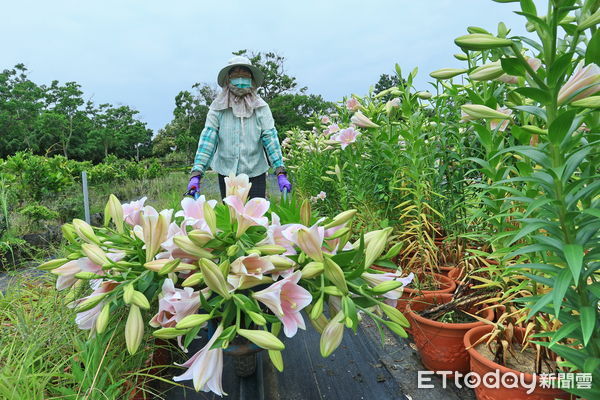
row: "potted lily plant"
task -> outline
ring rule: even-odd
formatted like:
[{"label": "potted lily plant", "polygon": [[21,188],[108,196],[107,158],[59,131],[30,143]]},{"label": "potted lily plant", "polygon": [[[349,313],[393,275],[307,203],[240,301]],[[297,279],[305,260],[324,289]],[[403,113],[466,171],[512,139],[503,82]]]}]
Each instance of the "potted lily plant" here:
[{"label": "potted lily plant", "polygon": [[[292,337],[301,329],[306,329],[304,310],[315,329],[321,333],[320,350],[322,356],[327,357],[340,345],[346,327],[356,332],[362,314],[370,316],[378,327],[385,326],[404,338],[408,320],[393,305],[410,279],[399,272],[383,273],[370,267],[379,260],[395,257],[401,246],[395,245],[384,255],[390,239],[391,227],[359,235],[351,230],[350,223],[356,211],[348,210],[332,218],[314,216],[307,200],[298,208],[293,200],[274,205],[262,198],[247,199],[250,187],[247,175],[226,178],[227,196],[221,204],[201,196],[197,199],[184,198],[180,210],[157,210],[144,204],[145,199],[123,205],[111,194],[105,210],[104,227],[93,227],[78,219],[63,226],[63,233],[70,243],[67,257],[46,262],[41,267],[58,275],[57,288],[62,290],[88,282],[93,293],[70,303],[78,312],[76,321],[82,329],[89,329],[93,336],[102,335],[119,315],[127,314],[123,332],[129,353],[135,353],[140,345],[147,324],[158,329],[152,333],[158,339],[175,339],[185,349],[207,324],[212,335],[207,344],[181,366],[187,368],[175,381],[192,380],[196,390],[211,391],[219,395],[225,394],[221,382],[224,350],[242,340],[266,351],[277,370],[283,370],[282,351],[286,348],[280,336]],[[328,316],[324,309],[326,303],[333,305]]]}]

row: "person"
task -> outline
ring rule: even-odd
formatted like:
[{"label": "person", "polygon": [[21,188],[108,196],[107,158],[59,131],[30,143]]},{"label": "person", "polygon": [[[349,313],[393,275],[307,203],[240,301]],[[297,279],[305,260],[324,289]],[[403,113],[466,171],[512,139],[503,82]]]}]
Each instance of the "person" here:
[{"label": "person", "polygon": [[193,196],[200,190],[200,182],[209,165],[218,175],[221,197],[225,198],[225,176],[246,174],[252,184],[248,198],[266,197],[266,173],[271,165],[275,170],[280,191],[291,191],[292,185],[288,179],[283,160],[282,152],[270,107],[257,93],[257,88],[261,86],[264,80],[264,73],[247,58],[240,55],[229,60],[227,65],[219,71],[217,81],[222,90],[209,107],[205,125],[200,137],[186,194]]}]

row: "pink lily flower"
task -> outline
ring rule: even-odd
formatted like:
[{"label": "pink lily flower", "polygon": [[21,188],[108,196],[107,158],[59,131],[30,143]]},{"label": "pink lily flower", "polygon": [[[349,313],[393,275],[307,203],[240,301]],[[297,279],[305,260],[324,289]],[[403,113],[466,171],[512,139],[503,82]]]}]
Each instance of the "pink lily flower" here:
[{"label": "pink lily flower", "polygon": [[245,174],[241,174],[237,176],[230,175],[224,179],[226,187],[226,197],[233,196],[239,197],[242,203],[246,203],[249,193],[250,189],[252,185],[249,181],[249,176]]},{"label": "pink lily flower", "polygon": [[[87,257],[82,257],[82,258],[70,261],[59,267],[52,270],[51,273],[58,275],[56,285],[56,289],[60,291],[70,287],[78,280],[74,275],[82,271],[95,273],[99,275],[104,275],[104,272],[101,266],[95,264]],[[118,261],[124,257],[124,253],[107,253],[107,257],[111,258],[114,261]]]},{"label": "pink lily flower", "polygon": [[197,200],[190,197],[184,198],[181,202],[182,209],[175,214],[175,217],[184,217],[185,224],[192,226],[197,229],[208,231],[210,230],[205,221],[203,207],[204,209],[204,203],[208,202],[208,203],[212,209],[217,205],[217,200],[206,200],[205,196],[201,195]]},{"label": "pink lily flower", "polygon": [[351,122],[354,124],[359,127],[366,128],[377,128],[380,126],[373,122],[368,118],[360,111],[357,111],[351,118]]},{"label": "pink lily flower", "polygon": [[353,111],[354,112],[360,109],[360,104],[355,98],[351,98],[346,101],[346,107],[349,111]]},{"label": "pink lily flower", "polygon": [[[337,254],[337,248],[340,242],[341,238],[335,238],[337,239],[325,240],[325,242],[329,248],[323,247],[323,252],[333,255]],[[342,228],[346,226],[346,224],[342,224],[328,229],[324,231],[324,237],[328,237],[333,235],[337,231]],[[345,251],[354,249],[351,243],[347,242],[344,246],[342,250]]]},{"label": "pink lily flower", "polygon": [[211,338],[205,346],[195,354],[186,362],[180,366],[188,368],[183,374],[172,378],[176,382],[188,380],[193,380],[194,387],[196,391],[202,391],[206,392],[210,391],[222,397],[225,394],[222,387],[223,353],[223,348],[210,349],[221,334],[224,329],[219,325]]},{"label": "pink lily flower", "polygon": [[392,273],[387,272],[385,273],[364,273],[360,276],[372,287],[376,286],[381,283],[393,280],[401,282],[403,285],[382,295],[384,297],[393,300],[399,299],[402,294],[404,286],[406,286],[412,282],[414,278],[414,274],[411,272],[407,277],[401,277],[401,271],[397,271]]},{"label": "pink lily flower", "polygon": [[331,122],[331,121],[329,116],[322,116],[320,120],[322,122],[320,123],[327,124]]},{"label": "pink lily flower", "polygon": [[326,196],[326,192],[322,191],[316,196],[316,197],[321,200],[325,200]]},{"label": "pink lily flower", "polygon": [[141,212],[147,197],[142,197],[141,199],[124,204],[122,204],[123,213],[124,221],[131,226],[140,225]]},{"label": "pink lily flower", "polygon": [[587,86],[592,85],[592,86],[573,97],[570,101],[574,101],[588,97],[600,91],[600,67],[593,63],[583,66],[583,60],[578,65],[577,70],[560,89],[558,95],[558,103],[562,104],[575,93]]},{"label": "pink lily flower", "polygon": [[339,125],[334,123],[334,124],[329,125],[327,129],[324,133],[325,134],[332,134],[337,132],[340,131]]},{"label": "pink lily flower", "polygon": [[231,263],[230,273],[227,280],[234,288],[238,288],[246,278],[252,278],[261,279],[263,278],[263,274],[275,269],[275,267],[268,257],[261,257],[256,254],[250,254],[252,255],[240,257]]},{"label": "pink lily flower", "polygon": [[[508,84],[517,84],[518,82],[518,77],[513,75],[504,74],[497,78],[497,80],[498,80]],[[538,70],[540,68],[541,64],[541,60],[540,60],[536,58],[532,57],[527,59],[527,63],[530,65],[534,72]]]},{"label": "pink lily flower", "polygon": [[351,127],[341,131],[339,134],[335,135],[332,139],[340,143],[341,145],[342,150],[344,150],[350,143],[354,143],[355,142],[357,137],[360,133],[353,128]]},{"label": "pink lily flower", "polygon": [[175,288],[172,279],[165,279],[162,288],[162,292],[159,297],[159,310],[157,314],[153,316],[149,323],[153,327],[173,327],[186,316],[196,313],[200,305],[199,293],[194,291],[191,287],[180,289]]},{"label": "pink lily flower", "polygon": [[[89,310],[77,313],[75,320],[76,323],[81,330],[93,330],[97,319],[106,301],[104,300]],[[112,291],[120,283],[112,280],[107,280],[102,282],[90,295],[77,300],[68,305],[71,309],[90,298]]]},{"label": "pink lily flower", "polygon": [[271,225],[267,226],[266,239],[259,244],[274,244],[282,246],[288,250],[283,255],[293,255],[297,254],[294,246],[294,242],[290,240],[284,235],[284,231],[291,228],[296,227],[298,229],[303,226],[299,224],[291,224],[281,225],[280,221],[280,217],[274,212],[272,212],[271,217]]},{"label": "pink lily flower", "polygon": [[306,255],[315,260],[319,261],[323,261],[322,248],[324,237],[324,228],[316,224],[309,228],[303,226],[297,227],[293,227],[284,231],[283,233],[286,238],[297,245]]},{"label": "pink lily flower", "polygon": [[298,328],[306,330],[304,321],[300,311],[312,302],[312,297],[310,293],[301,286],[297,284],[301,277],[301,271],[296,272],[276,282],[264,290],[254,293],[253,297],[267,306],[280,320],[283,323],[285,336],[292,338],[297,332]]},{"label": "pink lily flower", "polygon": [[[510,121],[509,119],[500,120],[496,119],[492,119],[494,120],[490,120],[490,127],[493,131],[494,130],[499,126],[498,131],[505,131]],[[501,107],[496,110],[506,115],[511,115],[513,111],[510,109],[506,107]]]},{"label": "pink lily flower", "polygon": [[249,227],[258,225],[266,227],[268,226],[268,218],[263,215],[269,210],[270,202],[262,198],[254,198],[250,200],[244,205],[240,197],[232,195],[225,198],[223,201],[227,204],[234,210],[238,224],[236,236],[239,238]]}]

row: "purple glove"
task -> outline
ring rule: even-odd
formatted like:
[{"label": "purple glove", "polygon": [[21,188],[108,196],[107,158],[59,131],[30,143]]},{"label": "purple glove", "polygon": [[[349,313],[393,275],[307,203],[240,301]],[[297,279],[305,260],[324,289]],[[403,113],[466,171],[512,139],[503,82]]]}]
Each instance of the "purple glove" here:
[{"label": "purple glove", "polygon": [[200,183],[200,176],[198,175],[199,176],[194,176],[190,178],[187,188],[187,190],[188,190],[186,194],[192,196],[198,191],[199,191]]},{"label": "purple glove", "polygon": [[292,191],[292,186],[287,177],[286,174],[279,174],[277,177],[280,190],[282,193],[286,188],[288,193]]}]

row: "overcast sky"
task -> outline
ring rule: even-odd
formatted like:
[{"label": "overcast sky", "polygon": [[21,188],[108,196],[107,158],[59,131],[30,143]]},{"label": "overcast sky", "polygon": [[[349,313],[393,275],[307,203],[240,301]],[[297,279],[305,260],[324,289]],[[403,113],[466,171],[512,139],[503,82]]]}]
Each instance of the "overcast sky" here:
[{"label": "overcast sky", "polygon": [[428,73],[436,69],[462,65],[451,56],[458,51],[452,39],[466,32],[466,26],[476,25],[496,33],[497,22],[502,21],[517,34],[525,34],[523,18],[513,13],[517,3],[502,4],[486,0],[407,0],[283,1],[173,0],[33,1],[3,1],[0,29],[0,70],[23,62],[30,71],[30,78],[39,84],[56,79],[62,82],[75,81],[81,84],[86,97],[98,103],[127,104],[138,110],[150,128],[157,130],[171,120],[175,94],[197,82],[215,83],[217,73],[236,50],[275,51],[286,57],[287,73],[297,77],[300,86],[308,86],[309,92],[322,95],[327,100],[336,101],[351,93],[365,94],[382,73],[392,73],[394,64],[399,63],[405,72],[419,66],[418,87],[427,89]]}]

